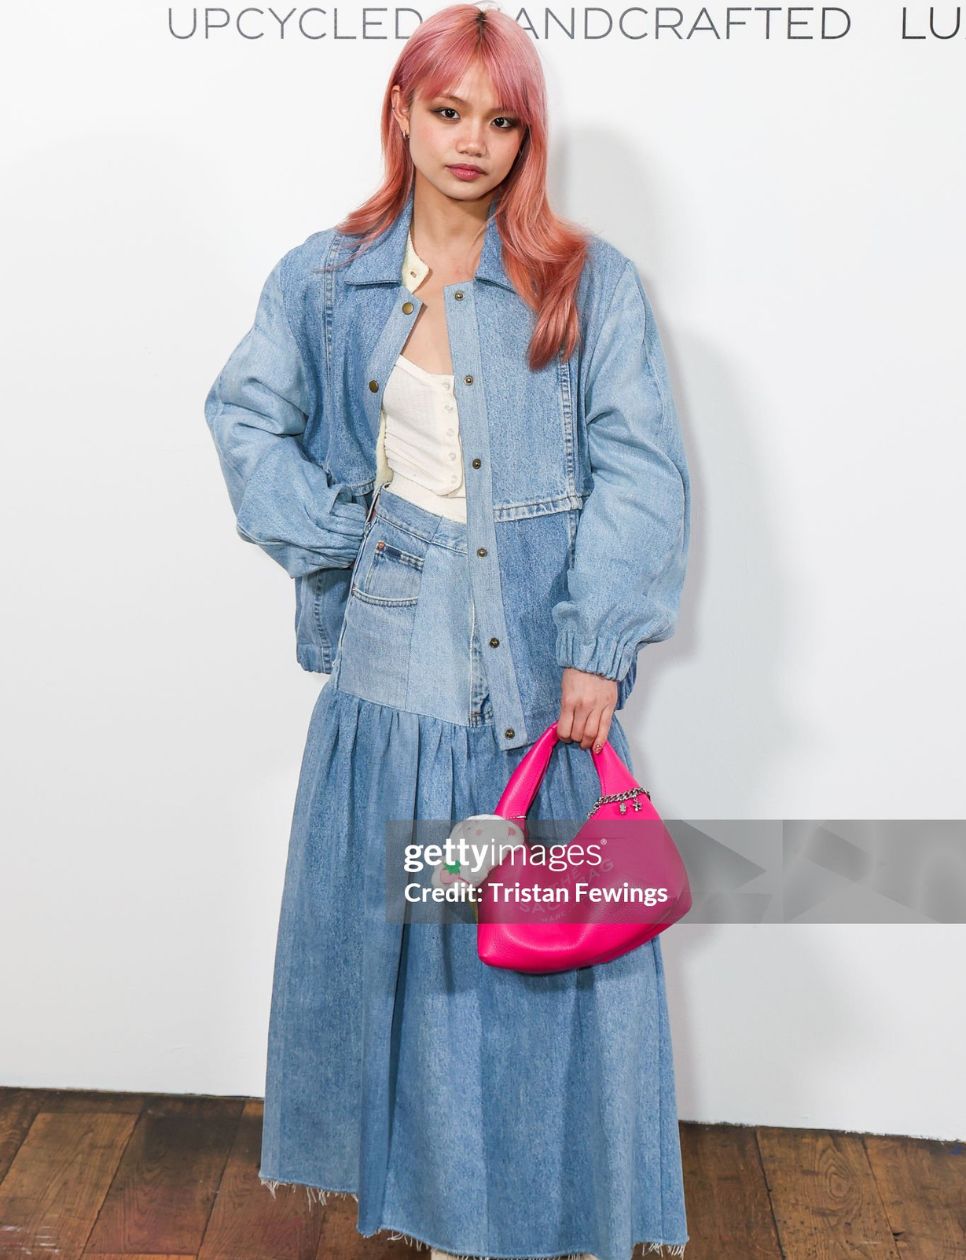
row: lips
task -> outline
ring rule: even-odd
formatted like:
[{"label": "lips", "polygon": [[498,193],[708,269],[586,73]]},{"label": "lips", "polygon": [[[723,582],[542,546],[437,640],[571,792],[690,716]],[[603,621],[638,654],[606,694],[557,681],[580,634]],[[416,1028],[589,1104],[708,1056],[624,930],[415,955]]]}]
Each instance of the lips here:
[{"label": "lips", "polygon": [[483,174],[482,169],[477,166],[469,164],[450,164],[448,168],[455,171],[470,172]]}]

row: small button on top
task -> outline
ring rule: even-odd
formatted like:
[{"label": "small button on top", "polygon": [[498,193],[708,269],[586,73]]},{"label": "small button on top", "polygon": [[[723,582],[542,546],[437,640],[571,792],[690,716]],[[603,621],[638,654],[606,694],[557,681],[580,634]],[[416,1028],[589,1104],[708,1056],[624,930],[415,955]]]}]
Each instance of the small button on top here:
[{"label": "small button on top", "polygon": [[477,549],[477,555],[481,557],[485,557],[488,553],[486,547],[481,547]]},{"label": "small button on top", "polygon": [[481,467],[481,460],[477,457],[472,460],[472,467],[477,469]]},{"label": "small button on top", "polygon": [[454,410],[454,404],[448,403],[444,405],[446,411],[450,411],[450,412]]},{"label": "small button on top", "polygon": [[385,545],[384,540],[379,539],[376,544],[376,549],[380,550],[384,549]]},{"label": "small button on top", "polygon": [[512,728],[507,728],[504,733],[505,737],[512,739],[515,735],[515,730]]},{"label": "small button on top", "polygon": [[456,458],[456,453],[454,452],[450,452],[449,455],[449,459],[451,460],[455,460]]},{"label": "small button on top", "polygon": [[447,435],[453,436],[455,432],[453,428],[448,428],[446,431]]},{"label": "small button on top", "polygon": [[370,380],[368,386],[371,392],[378,392],[379,386],[378,382],[375,380]]},{"label": "small button on top", "polygon": [[457,290],[454,295],[455,300],[462,300],[464,296],[463,291]]},{"label": "small button on top", "polygon": [[473,374],[468,374],[464,376],[464,382],[468,385],[472,384],[474,380]]},{"label": "small button on top", "polygon": [[414,309],[414,305],[411,301],[407,301],[403,303],[402,308],[403,313],[410,314]]},{"label": "small button on top", "polygon": [[490,646],[495,648],[495,647],[499,646],[500,640],[495,636],[490,638],[489,643]]}]

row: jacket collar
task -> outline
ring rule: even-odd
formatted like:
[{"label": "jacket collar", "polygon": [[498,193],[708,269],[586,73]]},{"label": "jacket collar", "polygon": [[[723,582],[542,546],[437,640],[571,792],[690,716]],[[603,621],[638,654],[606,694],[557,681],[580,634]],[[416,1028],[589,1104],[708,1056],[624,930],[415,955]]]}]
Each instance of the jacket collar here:
[{"label": "jacket collar", "polygon": [[[344,277],[347,283],[356,284],[389,283],[399,285],[413,216],[414,187],[411,187],[407,200],[397,217],[363,252],[355,257],[345,268]],[[500,192],[492,202],[486,225],[482,250],[474,280],[481,279],[501,285],[513,292],[513,286],[504,269],[502,259],[502,245],[497,225],[495,212]]]}]

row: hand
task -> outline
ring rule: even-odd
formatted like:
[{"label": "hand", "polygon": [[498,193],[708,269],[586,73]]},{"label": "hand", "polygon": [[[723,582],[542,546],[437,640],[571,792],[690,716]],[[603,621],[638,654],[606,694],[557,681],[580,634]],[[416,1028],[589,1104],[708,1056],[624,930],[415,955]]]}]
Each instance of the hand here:
[{"label": "hand", "polygon": [[564,667],[561,684],[561,708],[557,723],[557,734],[560,739],[578,741],[584,750],[593,744],[595,751],[600,752],[609,735],[612,716],[616,708],[618,693],[618,681],[569,667]]}]

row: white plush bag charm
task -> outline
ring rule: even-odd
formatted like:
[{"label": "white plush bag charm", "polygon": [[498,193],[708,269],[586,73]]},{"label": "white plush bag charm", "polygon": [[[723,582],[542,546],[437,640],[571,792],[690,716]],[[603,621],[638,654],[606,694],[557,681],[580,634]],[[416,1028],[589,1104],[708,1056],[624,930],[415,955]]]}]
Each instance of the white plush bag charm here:
[{"label": "white plush bag charm", "polygon": [[516,822],[496,814],[477,814],[463,820],[453,827],[447,838],[454,859],[452,863],[440,862],[434,869],[431,882],[434,887],[443,888],[460,881],[475,886],[480,885],[492,868],[507,857],[511,851],[525,844],[523,832]]}]

